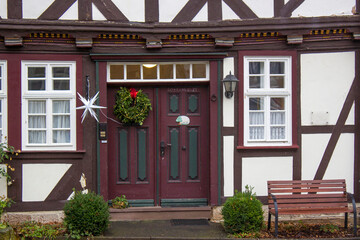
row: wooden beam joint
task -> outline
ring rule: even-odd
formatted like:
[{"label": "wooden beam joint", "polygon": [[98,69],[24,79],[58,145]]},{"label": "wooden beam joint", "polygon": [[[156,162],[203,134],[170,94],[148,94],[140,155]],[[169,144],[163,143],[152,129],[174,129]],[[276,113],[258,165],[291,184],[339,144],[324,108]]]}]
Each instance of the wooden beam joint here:
[{"label": "wooden beam joint", "polygon": [[287,43],[290,44],[302,44],[303,42],[303,35],[288,35],[287,38]]},{"label": "wooden beam joint", "polygon": [[155,48],[162,48],[162,43],[161,39],[147,39],[146,42],[146,48],[150,49]]},{"label": "wooden beam joint", "polygon": [[93,42],[92,38],[76,38],[76,47],[81,48],[92,48]]},{"label": "wooden beam joint", "polygon": [[23,38],[21,37],[5,37],[4,39],[4,43],[6,47],[22,47],[23,45]]},{"label": "wooden beam joint", "polygon": [[234,38],[216,38],[215,41],[215,46],[218,47],[233,47],[235,41]]}]

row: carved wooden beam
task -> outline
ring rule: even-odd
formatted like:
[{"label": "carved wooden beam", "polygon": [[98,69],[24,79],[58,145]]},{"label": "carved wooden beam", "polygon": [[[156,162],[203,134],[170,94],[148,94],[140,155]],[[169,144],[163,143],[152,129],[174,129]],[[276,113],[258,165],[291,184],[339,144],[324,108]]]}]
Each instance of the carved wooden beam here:
[{"label": "carved wooden beam", "polygon": [[5,36],[4,41],[5,46],[8,47],[19,47],[23,46],[23,38],[21,37],[9,37]]},{"label": "carved wooden beam", "polygon": [[303,35],[288,35],[287,38],[287,43],[290,44],[299,44],[303,43]]},{"label": "carved wooden beam", "polygon": [[157,48],[162,48],[162,43],[161,39],[147,39],[146,42],[146,48],[150,49]]},{"label": "carved wooden beam", "polygon": [[216,38],[215,41],[215,46],[218,47],[231,47],[233,46],[235,41],[234,42],[234,38]]},{"label": "carved wooden beam", "polygon": [[93,43],[93,39],[91,38],[76,38],[76,47],[81,48],[92,48]]}]

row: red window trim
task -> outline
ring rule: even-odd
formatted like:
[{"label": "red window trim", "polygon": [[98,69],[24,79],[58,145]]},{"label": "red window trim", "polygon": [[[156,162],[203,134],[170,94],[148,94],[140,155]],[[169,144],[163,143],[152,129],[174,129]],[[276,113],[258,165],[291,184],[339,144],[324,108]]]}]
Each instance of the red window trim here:
[{"label": "red window trim", "polygon": [[[297,133],[297,122],[298,104],[297,106],[298,93],[297,89],[298,83],[297,75],[298,56],[297,51],[267,51],[238,51],[238,76],[239,81],[238,90],[239,101],[238,114],[238,124],[239,128],[238,137],[238,144],[237,149],[266,149],[277,148],[281,149],[298,148]],[[244,146],[244,105],[242,99],[244,99],[244,86],[243,82],[244,64],[244,56],[250,57],[255,56],[262,56],[266,57],[277,56],[284,56],[292,58],[291,64],[292,78],[292,87],[291,91],[292,96],[291,101],[292,99],[292,144],[289,146],[250,146]]]}]

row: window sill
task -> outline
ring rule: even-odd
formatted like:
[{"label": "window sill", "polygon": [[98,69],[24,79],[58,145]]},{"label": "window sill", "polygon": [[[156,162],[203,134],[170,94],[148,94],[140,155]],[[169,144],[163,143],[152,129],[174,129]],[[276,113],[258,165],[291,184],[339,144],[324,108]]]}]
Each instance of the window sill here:
[{"label": "window sill", "polygon": [[274,149],[274,150],[278,149],[285,150],[296,150],[300,148],[298,145],[291,145],[287,146],[237,146],[237,150],[260,150],[264,149],[265,150],[270,150]]}]

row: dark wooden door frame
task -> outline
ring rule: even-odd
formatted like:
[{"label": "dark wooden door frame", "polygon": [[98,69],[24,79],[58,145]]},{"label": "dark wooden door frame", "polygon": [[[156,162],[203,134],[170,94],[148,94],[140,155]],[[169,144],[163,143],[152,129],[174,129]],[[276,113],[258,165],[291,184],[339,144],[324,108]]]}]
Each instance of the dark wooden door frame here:
[{"label": "dark wooden door frame", "polygon": [[[210,131],[209,135],[210,141],[210,154],[209,162],[210,160],[209,179],[209,205],[220,205],[221,189],[221,176],[222,168],[220,150],[221,149],[220,130],[220,116],[222,95],[220,95],[221,85],[221,75],[222,57],[217,57],[220,59],[209,61],[210,65],[209,101],[209,127]],[[98,179],[97,177],[98,187],[97,191],[107,200],[108,200],[108,165],[107,161],[108,151],[108,147],[106,142],[102,142],[98,140],[97,149],[98,154],[97,155],[98,161],[97,168]],[[107,106],[107,84],[106,80],[107,72],[107,61],[103,59],[95,62],[96,68],[96,78],[97,86],[96,91],[100,91],[99,105],[103,106]],[[108,108],[101,111],[105,114],[99,114],[99,121],[106,124],[109,120],[103,115],[107,115],[107,111],[112,111],[112,106],[108,106]],[[191,61],[191,58],[197,58],[193,55],[187,60]]]}]

